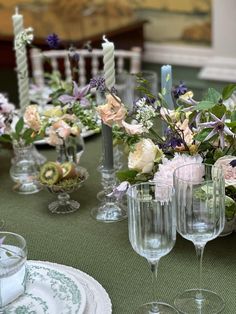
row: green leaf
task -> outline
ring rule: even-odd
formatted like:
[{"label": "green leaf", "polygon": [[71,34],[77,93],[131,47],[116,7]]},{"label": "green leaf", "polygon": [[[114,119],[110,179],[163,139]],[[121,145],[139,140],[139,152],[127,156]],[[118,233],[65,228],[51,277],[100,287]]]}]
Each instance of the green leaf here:
[{"label": "green leaf", "polygon": [[16,124],[15,129],[16,134],[19,135],[22,130],[24,126],[24,121],[23,117],[21,117]]},{"label": "green leaf", "polygon": [[29,144],[34,141],[34,138],[32,138],[32,134],[35,132],[31,129],[26,129],[23,134],[22,137],[25,141],[26,144]]},{"label": "green leaf", "polygon": [[9,134],[4,134],[0,136],[0,140],[1,142],[10,143],[12,142],[12,140]]},{"label": "green leaf", "polygon": [[196,110],[207,110],[212,109],[215,105],[215,103],[211,101],[204,101],[206,100],[202,101],[196,106]]},{"label": "green leaf", "polygon": [[236,121],[232,121],[234,122],[224,123],[229,127],[236,127]]},{"label": "green leaf", "polygon": [[225,113],[227,109],[226,109],[225,105],[215,105],[211,110],[211,112],[219,118],[222,118]]},{"label": "green leaf", "polygon": [[131,170],[127,169],[129,170],[125,170],[119,171],[117,172],[116,175],[119,181],[127,181],[131,183],[131,184],[134,183],[135,179],[135,178],[138,173],[136,170]]},{"label": "green leaf", "polygon": [[209,88],[205,97],[204,96],[204,101],[209,101],[215,103],[215,104],[218,103],[221,97],[221,95],[218,91],[213,88]]},{"label": "green leaf", "polygon": [[204,141],[204,140],[212,130],[211,128],[206,128],[202,130],[193,138],[196,140],[200,142]]},{"label": "green leaf", "polygon": [[227,85],[223,90],[222,95],[223,100],[226,100],[231,97],[232,93],[236,90],[236,84],[231,84]]}]

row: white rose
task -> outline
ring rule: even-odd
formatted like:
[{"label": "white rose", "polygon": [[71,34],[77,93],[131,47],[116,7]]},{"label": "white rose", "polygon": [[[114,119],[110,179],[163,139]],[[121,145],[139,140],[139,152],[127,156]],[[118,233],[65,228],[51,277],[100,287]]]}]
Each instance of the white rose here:
[{"label": "white rose", "polygon": [[129,169],[133,169],[139,172],[144,173],[148,173],[152,171],[154,165],[154,161],[157,153],[158,151],[158,147],[149,139],[141,139],[135,146],[135,147],[134,151],[129,153],[128,161],[128,165]]}]

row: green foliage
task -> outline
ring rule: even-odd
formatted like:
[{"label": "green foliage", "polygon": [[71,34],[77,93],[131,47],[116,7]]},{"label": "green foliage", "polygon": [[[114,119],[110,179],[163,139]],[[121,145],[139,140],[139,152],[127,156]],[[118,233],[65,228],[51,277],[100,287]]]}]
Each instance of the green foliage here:
[{"label": "green foliage", "polygon": [[206,128],[202,130],[197,134],[196,134],[194,138],[196,138],[194,139],[200,142],[204,141],[205,139],[212,130],[211,128]]},{"label": "green foliage", "polygon": [[205,100],[202,101],[198,103],[200,104],[197,104],[196,109],[197,110],[203,111],[204,110],[208,110],[212,109],[215,105],[215,103],[211,101]]},{"label": "green foliage", "polygon": [[236,84],[230,84],[228,85],[224,88],[222,92],[222,96],[223,100],[228,100],[226,99],[230,98],[233,92],[236,91]]},{"label": "green foliage", "polygon": [[128,181],[130,184],[134,184],[135,182],[135,178],[138,173],[136,170],[128,170],[130,169],[127,170],[117,171],[116,174],[117,177],[120,182],[124,181]]},{"label": "green foliage", "polygon": [[13,142],[12,141],[12,139],[10,135],[8,134],[2,134],[0,137],[0,142],[9,143]]},{"label": "green foliage", "polygon": [[75,102],[72,109],[73,113],[77,116],[83,125],[88,127],[88,129],[93,130],[97,130],[98,133],[100,130],[100,128],[97,122],[96,115],[94,111],[91,115],[90,111],[86,110],[85,110],[81,107],[79,102]]},{"label": "green foliage", "polygon": [[216,104],[220,101],[221,97],[221,95],[218,91],[213,88],[209,88],[206,95],[205,94],[204,101],[214,102],[212,103]]}]

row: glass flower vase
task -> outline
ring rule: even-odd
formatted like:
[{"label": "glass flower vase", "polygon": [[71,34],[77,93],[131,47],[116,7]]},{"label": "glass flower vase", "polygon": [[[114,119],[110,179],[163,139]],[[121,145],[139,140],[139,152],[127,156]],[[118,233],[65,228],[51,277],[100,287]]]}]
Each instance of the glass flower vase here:
[{"label": "glass flower vase", "polygon": [[78,164],[81,157],[84,151],[84,146],[85,148],[84,142],[82,136],[69,136],[64,140],[62,145],[58,145],[56,146],[57,156],[57,161],[61,163],[69,161]]},{"label": "glass flower vase", "polygon": [[36,193],[42,189],[38,181],[38,175],[37,164],[35,159],[33,155],[32,145],[21,146],[17,143],[13,143],[14,156],[13,162],[10,169],[10,175],[12,179],[16,184],[13,188],[14,191],[23,194],[31,194]]}]

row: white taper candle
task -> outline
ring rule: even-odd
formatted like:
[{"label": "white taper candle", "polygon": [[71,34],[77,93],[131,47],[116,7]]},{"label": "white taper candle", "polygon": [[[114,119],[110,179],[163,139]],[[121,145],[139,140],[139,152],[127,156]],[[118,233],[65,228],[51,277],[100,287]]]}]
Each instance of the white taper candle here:
[{"label": "white taper candle", "polygon": [[103,53],[104,72],[105,78],[105,82],[108,89],[111,89],[115,84],[115,70],[114,51],[114,45],[113,43],[108,41],[104,35],[103,37],[104,43],[102,43]]},{"label": "white taper candle", "polygon": [[[24,110],[25,107],[29,105],[30,101],[29,100],[29,81],[28,72],[27,55],[25,46],[15,50],[16,62],[17,74],[18,82],[19,104],[21,109]],[[24,30],[23,21],[23,17],[22,15],[18,13],[18,8],[15,8],[15,13],[12,17],[13,23],[14,35],[15,39],[17,35]]]},{"label": "white taper candle", "polygon": [[[115,84],[115,71],[114,50],[114,43],[110,42],[103,36],[104,43],[102,43],[103,53],[104,72],[105,80],[106,87],[110,90]],[[109,170],[113,169],[114,165],[113,164],[113,148],[112,129],[111,127],[102,123],[102,131],[103,149],[104,153],[103,164],[104,169]]]}]

